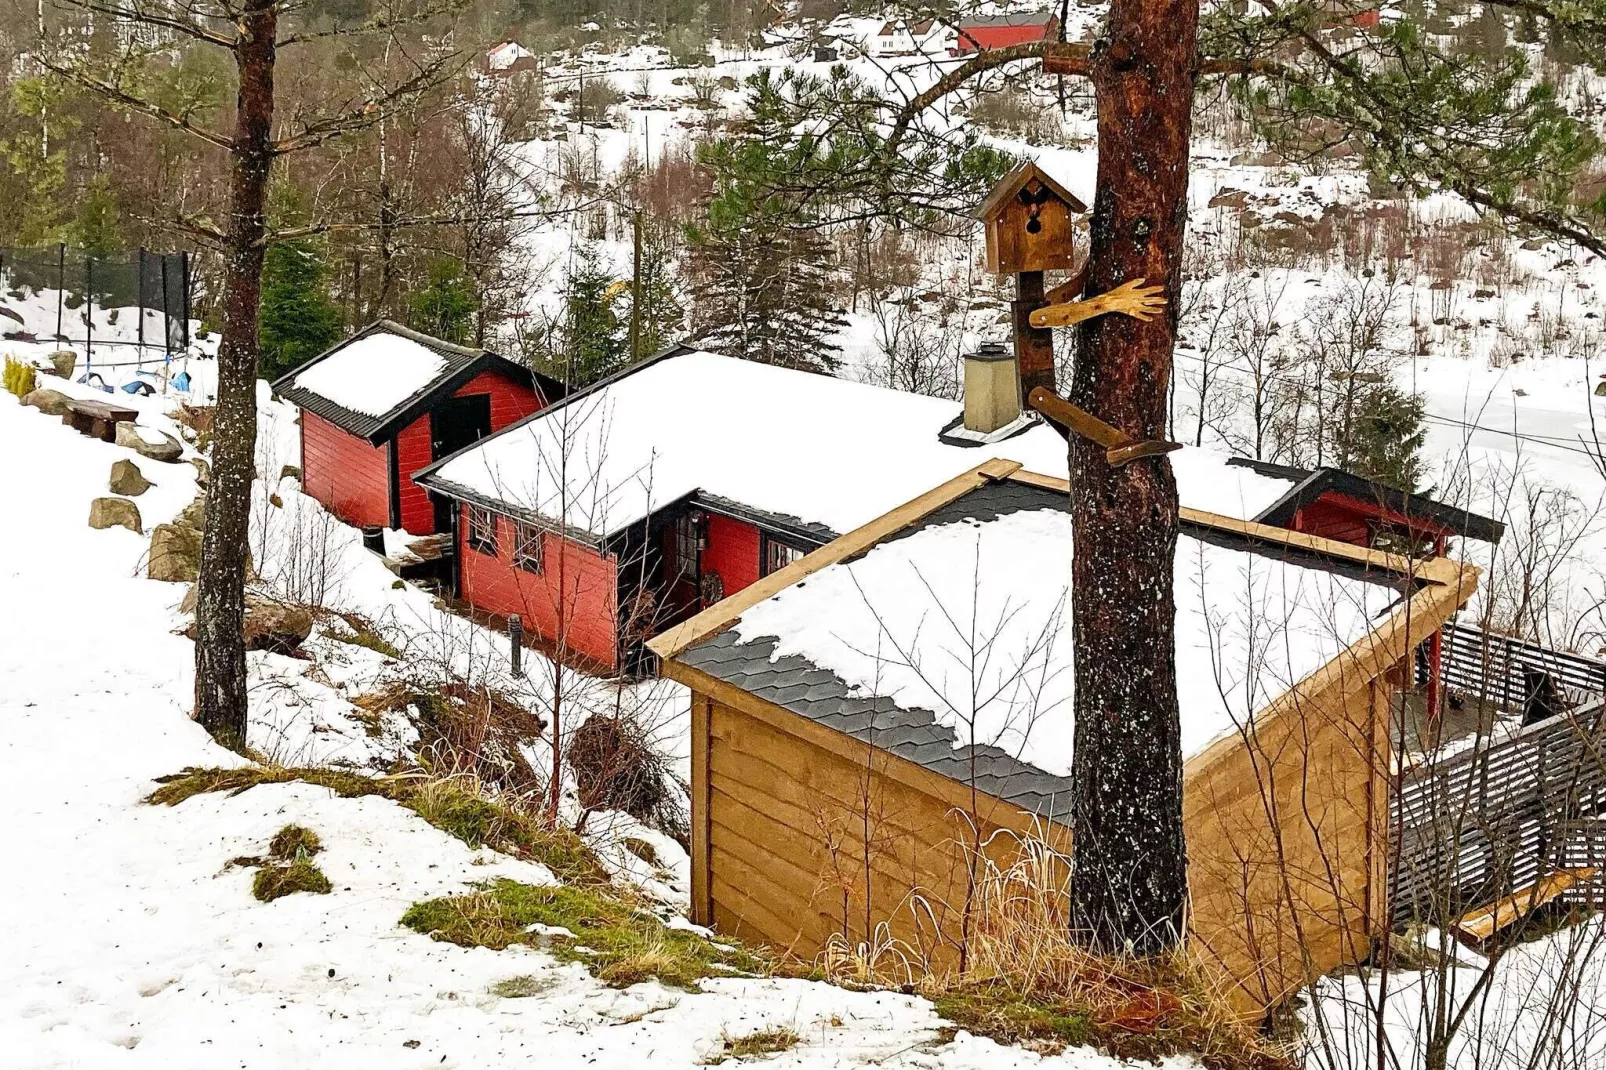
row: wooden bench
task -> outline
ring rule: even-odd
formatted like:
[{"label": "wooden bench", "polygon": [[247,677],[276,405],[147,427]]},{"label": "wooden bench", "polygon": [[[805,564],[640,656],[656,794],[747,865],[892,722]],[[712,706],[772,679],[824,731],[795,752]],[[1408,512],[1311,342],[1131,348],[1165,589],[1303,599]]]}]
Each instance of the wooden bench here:
[{"label": "wooden bench", "polygon": [[83,434],[92,436],[109,443],[114,441],[116,425],[120,422],[134,422],[137,418],[137,411],[97,400],[75,400],[70,403],[63,415],[63,422]]}]

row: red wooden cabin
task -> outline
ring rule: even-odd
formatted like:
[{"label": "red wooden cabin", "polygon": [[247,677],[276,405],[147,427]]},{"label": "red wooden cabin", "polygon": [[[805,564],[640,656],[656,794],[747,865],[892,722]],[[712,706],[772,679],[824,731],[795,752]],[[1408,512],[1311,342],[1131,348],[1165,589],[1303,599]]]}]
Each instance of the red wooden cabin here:
[{"label": "red wooden cabin", "polygon": [[964,19],[959,23],[955,53],[960,54],[1033,42],[1053,40],[1059,32],[1059,19],[1048,11],[994,16],[983,16]]},{"label": "red wooden cabin", "polygon": [[410,478],[413,472],[537,411],[563,394],[562,384],[486,350],[458,346],[382,319],[273,383],[274,392],[300,407],[302,480],[305,491],[343,520],[354,525],[388,527],[421,536],[449,529],[451,504],[430,495]]},{"label": "red wooden cabin", "polygon": [[[1496,544],[1504,532],[1502,523],[1416,494],[1406,492],[1332,468],[1310,470],[1235,457],[1230,463],[1292,484],[1284,495],[1251,519],[1257,522],[1364,547],[1443,556],[1449,538],[1473,539]],[[1442,654],[1442,633],[1436,631],[1424,644],[1427,709],[1438,711]]]}]

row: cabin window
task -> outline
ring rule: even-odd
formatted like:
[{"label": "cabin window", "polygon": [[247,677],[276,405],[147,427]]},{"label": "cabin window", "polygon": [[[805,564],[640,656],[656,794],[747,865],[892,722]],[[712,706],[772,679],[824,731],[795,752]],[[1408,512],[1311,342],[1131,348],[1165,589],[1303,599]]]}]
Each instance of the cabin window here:
[{"label": "cabin window", "polygon": [[671,550],[673,559],[671,565],[673,579],[695,578],[698,572],[699,553],[701,548],[702,527],[700,514],[688,512],[675,519],[672,531]]},{"label": "cabin window", "polygon": [[513,560],[516,567],[535,574],[542,574],[544,570],[544,530],[534,525],[516,522]]},{"label": "cabin window", "polygon": [[471,506],[468,511],[468,525],[467,542],[470,549],[489,556],[496,556],[498,552],[496,524],[496,516],[491,510],[479,507]]},{"label": "cabin window", "polygon": [[766,536],[764,542],[763,576],[771,574],[802,558],[807,551],[770,538]]}]

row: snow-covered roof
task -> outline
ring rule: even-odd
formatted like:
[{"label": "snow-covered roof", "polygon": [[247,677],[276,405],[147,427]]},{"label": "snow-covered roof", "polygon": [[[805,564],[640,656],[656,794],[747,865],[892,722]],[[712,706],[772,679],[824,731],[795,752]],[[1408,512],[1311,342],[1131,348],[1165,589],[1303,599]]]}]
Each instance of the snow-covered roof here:
[{"label": "snow-covered roof", "polygon": [[[767,515],[825,529],[822,536],[845,533],[994,455],[1017,460],[1035,470],[1063,476],[1068,466],[1064,440],[1045,424],[991,445],[968,447],[940,443],[938,433],[960,413],[960,403],[693,350],[679,350],[569,399],[426,470],[419,481],[447,494],[494,503],[600,541],[693,493],[716,497]],[[1184,506],[1250,519],[1284,494],[1291,482],[1228,464],[1226,456],[1185,448],[1171,455]]]},{"label": "snow-covered roof", "polygon": [[425,411],[439,396],[448,395],[483,370],[492,369],[536,388],[549,399],[561,395],[562,385],[486,350],[456,345],[381,319],[271,384],[275,393],[352,434],[376,443],[384,440]]},{"label": "snow-covered roof", "polygon": [[292,378],[291,385],[317,394],[347,409],[374,417],[381,417],[411,397],[426,390],[447,368],[444,354],[409,339],[387,333],[377,333],[357,340]]},{"label": "snow-covered roof", "polygon": [[[1064,491],[1012,479],[985,483],[907,528],[744,609],[728,629],[679,653],[678,660],[843,731],[870,730],[888,750],[955,777],[978,757],[993,794],[1060,816],[1068,800],[1057,797],[1070,773],[1073,747],[1073,656],[1069,603],[1071,520]],[[1259,711],[1381,625],[1402,594],[1399,575],[1345,558],[1331,558],[1185,519],[1175,555],[1176,653],[1184,756],[1197,755],[1215,740],[1238,731]]]}]

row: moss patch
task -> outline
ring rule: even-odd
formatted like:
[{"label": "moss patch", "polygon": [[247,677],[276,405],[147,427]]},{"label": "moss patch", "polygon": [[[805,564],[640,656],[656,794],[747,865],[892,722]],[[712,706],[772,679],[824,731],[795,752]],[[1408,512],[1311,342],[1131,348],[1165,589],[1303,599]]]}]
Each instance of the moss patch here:
[{"label": "moss patch", "polygon": [[292,862],[269,864],[258,870],[253,883],[253,895],[260,901],[269,902],[281,897],[299,892],[326,894],[332,892],[332,885],[320,869],[309,858],[301,857]]},{"label": "moss patch", "polygon": [[269,855],[273,858],[286,862],[292,862],[302,855],[310,856],[319,852],[322,848],[321,840],[316,833],[304,827],[292,824],[284,826],[272,839],[269,846]]},{"label": "moss patch", "polygon": [[437,898],[414,904],[401,919],[403,925],[441,940],[467,947],[485,947],[501,950],[515,943],[541,947],[564,962],[580,962],[605,983],[621,988],[651,978],[674,987],[695,991],[697,982],[705,977],[760,973],[763,963],[741,949],[726,950],[694,933],[669,928],[657,918],[601,890],[572,887],[536,887],[505,879],[485,884],[473,893]]},{"label": "moss patch", "polygon": [[565,883],[600,887],[609,884],[607,870],[578,837],[566,829],[548,830],[537,818],[487,799],[475,793],[467,782],[453,779],[431,780],[421,776],[372,777],[333,769],[247,766],[229,769],[191,767],[178,774],[158,779],[161,786],[146,799],[153,804],[176,805],[195,795],[210,792],[238,793],[262,784],[302,781],[324,787],[345,798],[380,795],[412,810],[429,823],[474,848],[485,847],[544,865]]},{"label": "moss patch", "polygon": [[800,1037],[795,1030],[782,1026],[773,1026],[735,1037],[724,1036],[722,1052],[704,1061],[704,1065],[718,1065],[730,1059],[739,1059],[773,1054],[790,1050],[800,1042]]}]

